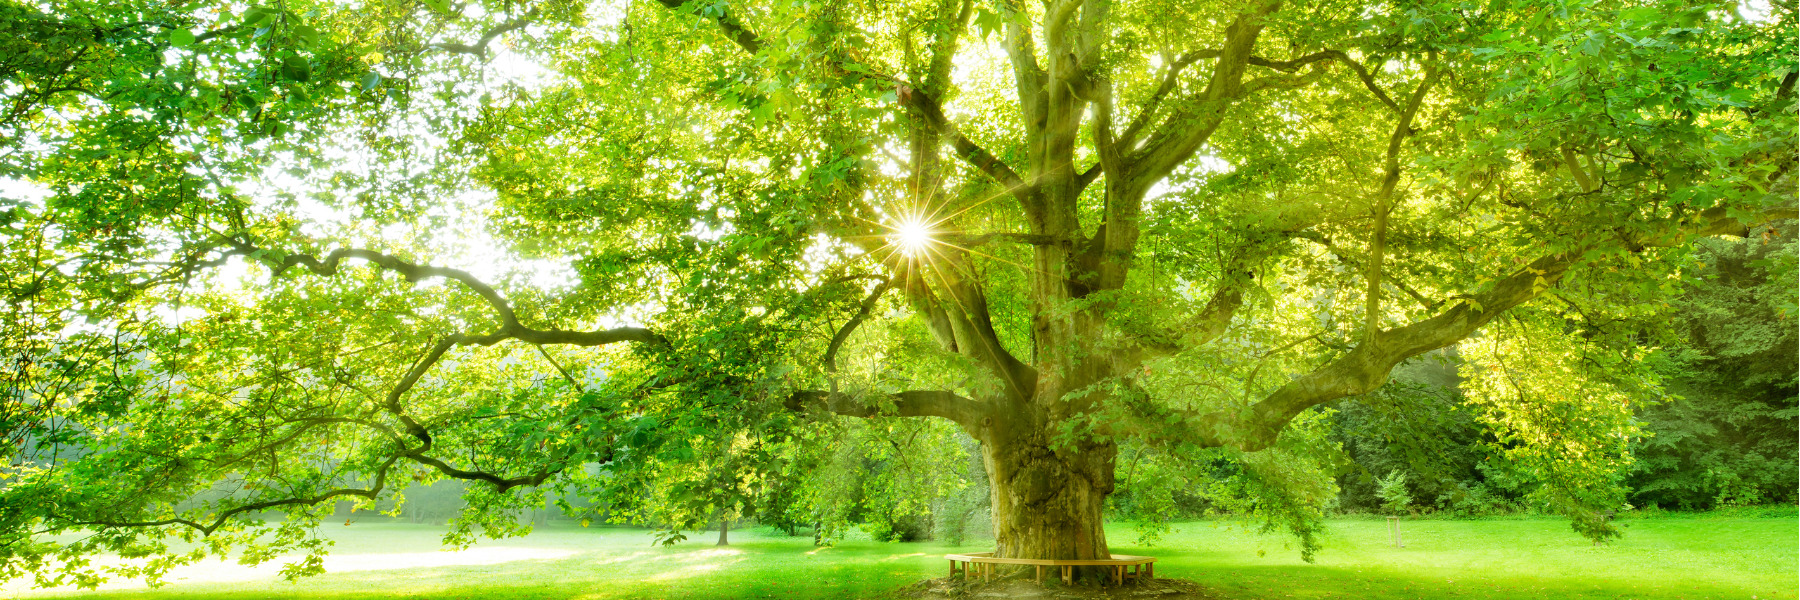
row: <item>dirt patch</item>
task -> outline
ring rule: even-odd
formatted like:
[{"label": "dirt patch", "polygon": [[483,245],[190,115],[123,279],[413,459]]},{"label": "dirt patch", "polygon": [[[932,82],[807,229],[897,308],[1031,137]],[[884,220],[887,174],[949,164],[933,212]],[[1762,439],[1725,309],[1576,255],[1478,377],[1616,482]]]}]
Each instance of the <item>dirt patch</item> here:
[{"label": "dirt patch", "polygon": [[1066,586],[1055,580],[1050,580],[1040,584],[1028,579],[1013,579],[993,582],[969,581],[959,576],[926,580],[902,589],[899,595],[903,598],[923,600],[955,599],[960,600],[980,600],[1004,598],[1058,600],[1221,600],[1225,598],[1192,581],[1181,579],[1156,579],[1134,583],[1122,587],[1089,585]]}]

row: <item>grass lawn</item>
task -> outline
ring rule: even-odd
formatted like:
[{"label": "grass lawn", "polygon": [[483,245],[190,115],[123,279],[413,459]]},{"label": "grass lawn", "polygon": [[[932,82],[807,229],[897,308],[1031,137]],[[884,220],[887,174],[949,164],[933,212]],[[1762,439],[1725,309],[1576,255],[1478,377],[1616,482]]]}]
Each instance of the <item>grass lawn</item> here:
[{"label": "grass lawn", "polygon": [[[1232,599],[1404,598],[1507,599],[1796,599],[1797,520],[1791,516],[1633,519],[1624,539],[1596,548],[1555,519],[1405,522],[1406,549],[1391,548],[1384,520],[1336,520],[1315,565],[1303,563],[1280,536],[1259,536],[1211,522],[1186,523],[1156,547],[1138,547],[1130,526],[1117,526],[1109,531],[1116,552],[1160,556],[1157,575],[1193,579]],[[714,547],[706,534],[674,547],[653,547],[643,529],[542,527],[530,537],[486,542],[459,554],[437,550],[440,529],[421,525],[361,522],[324,531],[337,541],[326,575],[289,584],[273,577],[274,565],[253,569],[215,561],[176,572],[173,584],[155,591],[136,586],[89,592],[26,590],[16,582],[0,590],[0,598],[233,598],[609,599],[614,598],[878,598],[903,585],[948,572],[941,555],[959,548],[933,543],[881,543],[854,539],[830,548],[813,548],[809,537],[791,538],[760,529],[733,532],[731,547]]]}]

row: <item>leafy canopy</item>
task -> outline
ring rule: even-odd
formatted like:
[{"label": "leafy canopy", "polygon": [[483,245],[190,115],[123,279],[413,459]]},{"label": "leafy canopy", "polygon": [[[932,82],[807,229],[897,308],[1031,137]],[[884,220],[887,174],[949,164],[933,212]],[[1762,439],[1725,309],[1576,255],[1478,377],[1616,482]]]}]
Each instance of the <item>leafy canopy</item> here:
[{"label": "leafy canopy", "polygon": [[[1793,212],[1795,7],[1780,2],[1760,21],[1729,5],[1650,0],[1247,3],[1117,1],[709,2],[147,2],[127,0],[0,0],[0,175],[14,181],[0,205],[5,454],[0,491],[0,577],[93,585],[109,573],[154,579],[175,565],[236,551],[251,563],[304,549],[288,574],[317,573],[326,544],[309,533],[330,500],[372,503],[442,477],[474,482],[447,542],[520,532],[508,511],[541,500],[541,485],[575,489],[625,515],[659,515],[679,530],[721,513],[747,514],[796,460],[792,444],[832,444],[828,414],[947,417],[986,441],[980,409],[1029,406],[1063,449],[1144,443],[1169,472],[1204,472],[1307,540],[1332,492],[1316,405],[1377,388],[1399,361],[1470,338],[1473,404],[1586,534],[1610,534],[1599,513],[1617,502],[1632,390],[1654,388],[1624,355],[1570,332],[1566,307],[1642,312],[1672,294],[1691,239],[1736,233]],[[145,560],[114,567],[85,559],[102,550]]]}]

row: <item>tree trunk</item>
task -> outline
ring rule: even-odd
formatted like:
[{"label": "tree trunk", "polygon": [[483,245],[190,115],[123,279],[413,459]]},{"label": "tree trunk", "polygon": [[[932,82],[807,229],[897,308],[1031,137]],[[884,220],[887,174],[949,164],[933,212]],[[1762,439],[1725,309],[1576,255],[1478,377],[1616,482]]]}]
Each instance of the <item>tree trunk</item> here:
[{"label": "tree trunk", "polygon": [[728,533],[730,521],[721,516],[719,534],[717,545],[720,546],[725,546],[729,545],[728,538]]},{"label": "tree trunk", "polygon": [[1040,432],[1021,440],[984,442],[981,450],[991,483],[993,525],[996,539],[996,556],[1008,558],[1069,559],[1105,558],[1110,556],[1103,527],[1105,499],[1113,490],[1115,445],[1084,445],[1058,452],[1051,450],[1046,434]]}]

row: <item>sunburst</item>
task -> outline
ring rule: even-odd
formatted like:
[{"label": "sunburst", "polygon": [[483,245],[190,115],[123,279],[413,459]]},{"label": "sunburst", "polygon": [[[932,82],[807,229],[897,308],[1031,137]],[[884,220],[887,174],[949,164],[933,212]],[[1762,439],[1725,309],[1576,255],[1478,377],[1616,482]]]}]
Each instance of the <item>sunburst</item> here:
[{"label": "sunburst", "polygon": [[892,226],[888,241],[902,253],[909,258],[922,258],[934,241],[933,237],[934,233],[932,225],[927,219],[916,215],[902,218],[898,223]]}]

